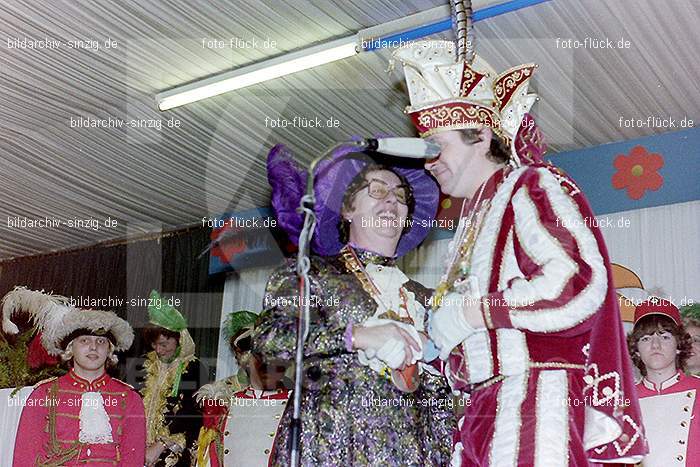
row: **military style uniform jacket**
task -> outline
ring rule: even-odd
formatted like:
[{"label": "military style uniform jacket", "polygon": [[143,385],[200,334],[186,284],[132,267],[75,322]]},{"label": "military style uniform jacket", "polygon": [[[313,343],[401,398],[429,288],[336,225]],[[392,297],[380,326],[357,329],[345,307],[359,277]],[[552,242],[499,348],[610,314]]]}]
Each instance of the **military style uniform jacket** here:
[{"label": "military style uniform jacket", "polygon": [[200,442],[208,443],[202,450],[202,455],[197,463],[197,467],[208,467],[267,466],[281,417],[289,398],[289,392],[284,389],[271,391],[257,390],[249,387],[224,399],[213,399],[207,398],[203,400],[205,428],[200,435]]},{"label": "military style uniform jacket", "polygon": [[700,377],[685,375],[682,371],[657,386],[644,377],[637,386],[644,424],[650,447],[649,453],[641,464],[646,467],[695,466],[700,465],[700,405],[697,401],[700,384]]},{"label": "military style uniform jacket", "polygon": [[[71,369],[68,374],[38,384],[25,403],[21,416],[15,444],[13,467],[48,466],[81,466],[104,467],[108,466],[133,467],[144,465],[145,451],[145,425],[144,408],[141,398],[132,387],[105,374],[91,382],[80,377]],[[111,442],[95,444],[80,442],[80,412],[84,399],[83,394],[93,392],[102,395],[104,410],[108,416],[111,429]]]}]

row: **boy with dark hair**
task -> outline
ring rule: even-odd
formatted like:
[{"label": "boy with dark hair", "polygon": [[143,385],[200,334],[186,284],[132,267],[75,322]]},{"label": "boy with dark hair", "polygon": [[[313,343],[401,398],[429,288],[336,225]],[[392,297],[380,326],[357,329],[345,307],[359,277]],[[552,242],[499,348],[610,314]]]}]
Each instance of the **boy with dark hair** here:
[{"label": "boy with dark hair", "polygon": [[687,375],[683,371],[691,349],[691,341],[683,326],[678,308],[669,301],[653,297],[636,306],[633,330],[628,337],[628,344],[632,360],[644,376],[637,386],[646,435],[648,439],[650,451],[642,463],[644,467],[697,466],[700,462],[700,405],[696,402],[700,385],[700,378]]},{"label": "boy with dark hair", "polygon": [[151,291],[152,305],[148,309],[151,326],[144,330],[144,338],[153,350],[148,353],[144,365],[145,378],[141,387],[146,413],[146,466],[190,466],[193,462],[190,449],[195,443],[201,424],[201,413],[195,403],[193,394],[202,383],[203,371],[195,355],[195,345],[187,329],[187,322],[180,312],[164,301],[156,291]]}]

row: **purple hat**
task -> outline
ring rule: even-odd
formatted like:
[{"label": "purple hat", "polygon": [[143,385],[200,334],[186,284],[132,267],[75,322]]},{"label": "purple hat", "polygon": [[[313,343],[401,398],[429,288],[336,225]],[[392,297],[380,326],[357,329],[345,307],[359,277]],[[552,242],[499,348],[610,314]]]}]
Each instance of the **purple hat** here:
[{"label": "purple hat", "polygon": [[[353,180],[367,164],[376,162],[367,154],[357,152],[357,146],[347,145],[339,148],[328,158],[318,164],[315,170],[316,227],[312,240],[312,248],[318,254],[324,256],[337,254],[343,246],[338,229],[341,218],[342,202],[347,188]],[[272,188],[272,206],[280,226],[285,230],[291,240],[296,244],[303,225],[303,216],[296,211],[305,192],[307,172],[294,161],[290,151],[283,144],[278,144],[269,152],[267,162],[268,180]],[[397,258],[404,255],[419,245],[429,233],[438,207],[439,190],[435,180],[421,167],[403,165],[399,162],[395,164],[392,159],[390,167],[405,178],[412,187],[415,204],[411,229],[402,235],[396,250]]]}]

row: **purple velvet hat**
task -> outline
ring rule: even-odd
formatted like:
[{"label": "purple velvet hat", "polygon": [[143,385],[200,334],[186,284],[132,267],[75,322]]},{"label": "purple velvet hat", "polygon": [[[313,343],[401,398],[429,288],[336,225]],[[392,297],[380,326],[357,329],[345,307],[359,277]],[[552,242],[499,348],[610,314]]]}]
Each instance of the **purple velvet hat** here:
[{"label": "purple velvet hat", "polygon": [[[312,240],[312,249],[321,256],[336,255],[344,245],[340,241],[338,227],[341,220],[341,207],[346,190],[352,181],[367,164],[377,162],[365,153],[358,153],[355,146],[347,145],[335,150],[332,155],[317,165],[315,172],[315,190],[317,223]],[[303,216],[296,211],[305,190],[307,172],[294,161],[290,151],[283,144],[278,144],[269,152],[267,162],[268,180],[272,188],[271,203],[279,224],[285,231],[296,245],[303,225]],[[415,201],[415,207],[412,217],[413,221],[410,230],[403,234],[397,246],[396,257],[403,256],[421,243],[429,233],[437,210],[439,198],[439,189],[433,178],[420,166],[402,165],[402,160],[396,159],[397,163],[383,163],[405,177],[412,188]]]}]

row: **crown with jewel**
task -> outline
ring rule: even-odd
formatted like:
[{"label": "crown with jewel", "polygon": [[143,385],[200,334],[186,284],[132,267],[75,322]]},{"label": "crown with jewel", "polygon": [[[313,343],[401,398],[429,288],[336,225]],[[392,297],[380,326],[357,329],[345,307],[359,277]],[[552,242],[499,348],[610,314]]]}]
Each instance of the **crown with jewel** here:
[{"label": "crown with jewel", "polygon": [[[537,65],[532,63],[519,65],[497,74],[491,66],[468,46],[473,42],[467,38],[470,33],[466,27],[471,25],[471,8],[468,2],[452,0],[453,22],[458,43],[442,40],[429,40],[412,42],[396,50],[392,56],[392,61],[399,61],[403,66],[411,104],[405,109],[422,138],[444,131],[488,126],[517,152],[524,132],[520,131],[524,124],[535,125],[528,112],[538,98],[536,94],[528,93],[529,82]],[[537,129],[537,136],[530,130],[525,138],[529,143],[542,137]],[[536,145],[544,145],[543,141],[536,141]]]}]

